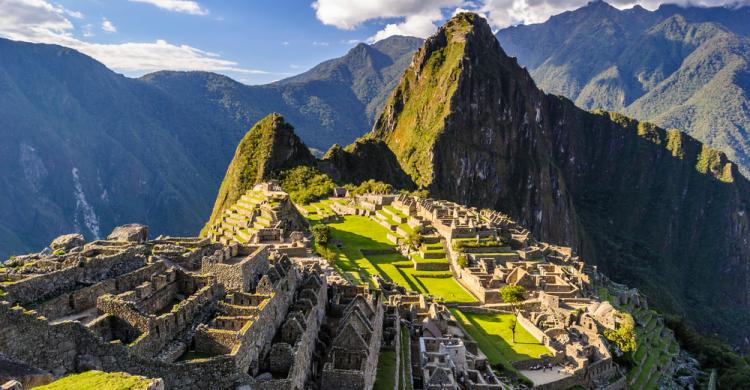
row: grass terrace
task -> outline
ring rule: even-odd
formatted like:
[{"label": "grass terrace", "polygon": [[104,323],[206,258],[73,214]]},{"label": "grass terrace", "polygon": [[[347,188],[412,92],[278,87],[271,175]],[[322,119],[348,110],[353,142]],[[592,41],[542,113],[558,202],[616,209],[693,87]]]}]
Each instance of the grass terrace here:
[{"label": "grass terrace", "polygon": [[398,368],[396,365],[396,351],[381,351],[379,355],[376,379],[373,388],[375,390],[393,390],[396,384],[395,379],[396,371]]},{"label": "grass terrace", "polygon": [[491,364],[501,364],[505,367],[509,367],[511,363],[532,358],[538,358],[543,354],[550,354],[550,350],[537,340],[520,325],[516,327],[516,342],[512,343],[512,333],[511,326],[513,318],[513,314],[480,314],[463,312],[457,309],[450,309],[453,314],[463,327],[478,344],[480,349],[487,357]]},{"label": "grass terrace", "polygon": [[455,281],[450,271],[415,271],[411,262],[395,250],[394,246],[386,237],[390,231],[368,217],[358,216],[344,216],[341,221],[328,224],[331,228],[332,239],[337,240],[341,243],[336,264],[340,271],[363,282],[375,283],[373,277],[377,275],[401,285],[412,291],[429,294],[446,301],[461,302],[472,302],[477,300]]},{"label": "grass terrace", "polygon": [[145,389],[151,384],[152,380],[145,378],[134,376],[120,372],[108,373],[97,371],[89,371],[83,373],[70,375],[46,385],[34,388],[41,390],[100,390],[104,389],[109,390],[134,390]]}]

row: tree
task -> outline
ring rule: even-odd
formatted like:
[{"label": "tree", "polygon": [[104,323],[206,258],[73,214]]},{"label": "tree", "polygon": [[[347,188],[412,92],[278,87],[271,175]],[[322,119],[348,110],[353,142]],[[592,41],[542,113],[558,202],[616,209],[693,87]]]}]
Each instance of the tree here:
[{"label": "tree", "polygon": [[616,344],[622,352],[630,352],[635,351],[636,347],[635,324],[633,317],[629,313],[617,312],[616,315],[620,320],[616,330],[606,329],[604,332],[604,336],[609,340]]},{"label": "tree", "polygon": [[314,225],[311,229],[311,232],[313,236],[315,244],[321,246],[326,246],[330,239],[330,227],[322,223]]},{"label": "tree", "polygon": [[525,291],[526,291],[524,287],[517,285],[507,285],[499,289],[504,302],[511,304],[514,313],[514,317],[513,321],[511,325],[512,335],[512,342],[515,343],[515,332],[517,323],[518,309],[518,303],[519,303],[525,300],[524,295]]},{"label": "tree", "polygon": [[413,248],[419,248],[422,244],[423,240],[423,236],[422,235],[421,230],[416,229],[410,233],[409,236],[409,241]]},{"label": "tree", "polygon": [[466,254],[461,253],[461,254],[458,255],[457,262],[458,266],[463,269],[464,268],[468,265],[468,259]]}]

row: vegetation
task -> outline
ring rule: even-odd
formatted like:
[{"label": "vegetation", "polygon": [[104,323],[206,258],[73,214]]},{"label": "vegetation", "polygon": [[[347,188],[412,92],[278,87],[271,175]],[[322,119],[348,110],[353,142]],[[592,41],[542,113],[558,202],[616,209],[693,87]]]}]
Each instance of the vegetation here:
[{"label": "vegetation", "polygon": [[466,41],[463,37],[473,26],[473,16],[465,14],[448,21],[445,29],[438,31],[450,45],[435,45],[428,49],[423,47],[416,57],[421,63],[407,69],[374,127],[373,135],[385,141],[401,163],[407,174],[412,177],[418,186],[425,187],[429,185],[432,179],[432,166],[431,149],[444,129],[444,120],[451,111],[450,103],[458,85],[459,76],[463,70],[460,64],[464,57]]},{"label": "vegetation", "polygon": [[120,372],[108,373],[97,371],[90,371],[82,373],[70,375],[46,385],[38,387],[35,389],[44,390],[132,390],[146,389],[151,383],[150,379],[134,376]]},{"label": "vegetation", "polygon": [[515,336],[516,334],[517,323],[516,318],[518,314],[518,309],[517,304],[523,301],[524,299],[525,288],[521,286],[515,285],[506,285],[500,289],[500,293],[502,297],[504,302],[511,304],[514,313],[514,317],[512,321],[511,327],[512,333],[512,340],[514,344],[516,340]]},{"label": "vegetation", "polygon": [[466,254],[460,253],[457,258],[457,263],[460,268],[465,268],[468,264],[468,259]]},{"label": "vegetation", "polygon": [[415,248],[419,248],[422,244],[423,240],[423,237],[420,230],[412,230],[409,235],[408,239],[411,246]]},{"label": "vegetation", "polygon": [[316,224],[311,228],[311,232],[313,236],[315,244],[325,246],[328,244],[330,237],[330,227],[324,224]]},{"label": "vegetation", "polygon": [[63,249],[58,249],[53,252],[53,255],[57,256],[61,256],[65,255],[65,250]]},{"label": "vegetation", "polygon": [[371,180],[364,181],[357,185],[349,184],[343,186],[353,195],[361,195],[370,193],[377,194],[390,194],[394,192],[394,187],[390,184],[370,179]]},{"label": "vegetation", "polygon": [[287,192],[294,203],[301,205],[306,205],[324,198],[328,196],[335,187],[334,183],[329,176],[312,167],[306,165],[302,165],[291,169],[283,171],[278,174],[282,188]]},{"label": "vegetation", "polygon": [[750,389],[750,360],[746,357],[742,357],[733,351],[730,346],[716,339],[699,334],[680,317],[676,316],[667,316],[665,320],[666,326],[673,330],[680,346],[697,359],[704,370],[716,369],[718,373],[718,388],[735,389]]},{"label": "vegetation", "polygon": [[396,367],[396,352],[394,351],[384,350],[379,353],[377,372],[373,390],[393,390],[395,386],[396,371],[399,367]]},{"label": "vegetation", "polygon": [[331,238],[338,240],[343,244],[338,254],[335,263],[340,272],[351,279],[375,284],[374,276],[377,275],[403,286],[409,290],[431,295],[439,299],[456,302],[472,302],[477,300],[456,282],[449,271],[418,271],[414,269],[413,263],[395,250],[395,245],[387,239],[388,230],[367,217],[357,216],[344,216],[343,220],[328,224],[331,230]]},{"label": "vegetation", "polygon": [[[224,210],[237,202],[243,194],[252,189],[254,185],[268,178],[277,170],[289,169],[301,164],[313,163],[314,158],[307,148],[293,132],[293,127],[285,121],[280,114],[275,113],[267,116],[259,121],[247,132],[238,145],[233,158],[226,172],[218,193],[211,216],[202,233],[206,234],[206,229],[211,226]],[[273,158],[275,153],[285,153],[283,161]]]},{"label": "vegetation", "polygon": [[606,329],[604,332],[604,336],[609,340],[616,344],[622,352],[631,352],[636,350],[637,345],[636,345],[635,322],[631,314],[622,312],[618,312],[616,314],[620,321],[616,330]]},{"label": "vegetation", "polygon": [[[464,312],[457,309],[450,309],[463,328],[467,331],[478,344],[480,349],[488,358],[491,364],[503,363],[508,366],[513,362],[533,358],[538,358],[543,354],[550,354],[549,350],[522,327],[515,332],[511,329],[516,317],[512,314],[484,314]],[[514,332],[517,342],[511,342]]]}]

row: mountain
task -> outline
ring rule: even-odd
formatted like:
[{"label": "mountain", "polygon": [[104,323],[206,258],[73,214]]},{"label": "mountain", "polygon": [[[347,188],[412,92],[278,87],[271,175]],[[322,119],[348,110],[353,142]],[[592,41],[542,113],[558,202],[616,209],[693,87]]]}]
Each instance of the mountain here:
[{"label": "mountain", "polygon": [[211,226],[226,208],[236,203],[244,193],[253,188],[254,185],[268,179],[273,172],[293,167],[299,165],[309,165],[315,163],[315,159],[309,150],[295,133],[293,128],[279,113],[272,113],[255,124],[242,139],[239,144],[222,182],[209,220],[206,226]]},{"label": "mountain", "polygon": [[544,23],[511,27],[498,31],[497,38],[510,55],[517,57],[520,64],[527,67],[541,89],[568,97],[581,107],[589,109],[597,108],[616,111],[666,127],[681,129],[699,140],[725,152],[746,174],[750,173],[750,138],[746,135],[750,127],[750,29],[747,22],[750,18],[750,7],[730,8],[681,7],[674,5],[664,5],[652,12],[637,6],[631,9],[619,10],[602,1],[594,1],[579,9],[554,16]]},{"label": "mountain", "polygon": [[295,125],[297,134],[311,147],[320,150],[325,150],[335,143],[348,144],[371,128],[374,119],[403,71],[407,67],[412,54],[422,42],[420,38],[394,36],[371,45],[361,43],[354,47],[343,57],[323,62],[305,73],[267,85],[249,86],[237,82],[224,76],[205,72],[181,72],[163,71],[143,76],[142,80],[156,87],[172,98],[190,106],[201,106],[216,122],[225,122],[225,126],[240,129],[259,120],[270,112],[279,112]]},{"label": "mountain", "polygon": [[[643,290],[660,309],[683,315],[706,331],[717,332],[735,341],[749,335],[744,325],[750,318],[750,298],[747,293],[750,282],[750,184],[725,155],[676,130],[667,130],[608,111],[583,111],[566,98],[545,94],[536,86],[530,74],[502,50],[485,20],[473,14],[461,13],[454,17],[420,48],[384,108],[371,133],[358,142],[383,145],[385,162],[395,158],[399,167],[384,164],[382,170],[398,169],[433,196],[473,206],[501,210],[531,229],[540,239],[575,247],[580,255],[612,278]],[[371,153],[358,163],[347,162],[357,168],[377,158]],[[347,168],[326,158],[339,171]],[[384,176],[398,177],[398,172],[379,173]],[[356,159],[357,153],[348,153],[348,160]]]},{"label": "mountain", "polygon": [[[0,130],[2,137],[0,144],[0,249],[2,255],[45,246],[52,238],[67,230],[83,232],[89,240],[98,238],[117,224],[136,221],[152,224],[156,230],[179,234],[191,232],[205,216],[205,205],[212,199],[214,181],[206,167],[211,161],[200,161],[189,150],[189,142],[202,142],[200,134],[219,133],[214,123],[194,114],[189,108],[173,104],[168,97],[141,82],[114,73],[99,63],[76,51],[59,46],[31,44],[0,39],[0,108]],[[212,148],[211,141],[203,147]]]},{"label": "mountain", "polygon": [[393,37],[371,45],[359,44],[343,57],[326,62],[301,75],[264,86],[248,86],[221,75],[204,72],[159,72],[135,79],[116,74],[97,61],[74,50],[54,45],[33,44],[0,39],[0,165],[0,258],[41,248],[62,232],[77,231],[94,240],[117,225],[136,221],[148,224],[155,234],[195,235],[209,217],[212,203],[236,146],[251,125],[272,112],[279,112],[298,125],[298,133],[313,147],[324,150],[336,142],[348,143],[370,129],[375,115],[422,40],[408,37]]}]

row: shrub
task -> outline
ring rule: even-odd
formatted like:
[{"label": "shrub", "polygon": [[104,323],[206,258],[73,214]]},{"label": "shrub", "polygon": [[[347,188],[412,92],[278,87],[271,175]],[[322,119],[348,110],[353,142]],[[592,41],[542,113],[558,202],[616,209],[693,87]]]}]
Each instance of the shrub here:
[{"label": "shrub", "polygon": [[422,244],[423,240],[423,236],[419,230],[415,230],[409,234],[409,241],[411,245],[415,248],[419,248]]},{"label": "shrub", "polygon": [[316,245],[326,246],[330,239],[330,227],[324,224],[316,224],[311,228],[311,232],[313,236]]},{"label": "shrub", "polygon": [[349,184],[345,185],[345,189],[346,187],[352,195],[361,195],[370,193],[375,194],[390,194],[394,192],[394,187],[390,184],[370,179],[371,180],[364,181],[357,185]]},{"label": "shrub", "polygon": [[65,250],[63,249],[58,249],[53,252],[53,255],[57,256],[61,256],[65,255]]},{"label": "shrub", "polygon": [[462,254],[459,255],[457,259],[457,263],[459,267],[464,268],[468,265],[468,260],[467,255],[462,253]]},{"label": "shrub", "polygon": [[632,316],[629,313],[617,312],[616,316],[621,320],[616,330],[606,329],[603,334],[606,338],[614,343],[624,352],[630,352],[635,351],[636,346],[635,323]]},{"label": "shrub", "polygon": [[312,167],[308,166],[300,166],[284,171],[278,173],[278,178],[283,189],[289,194],[292,201],[299,204],[308,204],[324,198],[328,196],[335,186],[334,182],[327,175]]}]

